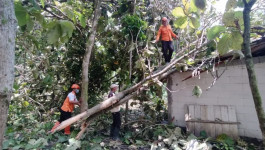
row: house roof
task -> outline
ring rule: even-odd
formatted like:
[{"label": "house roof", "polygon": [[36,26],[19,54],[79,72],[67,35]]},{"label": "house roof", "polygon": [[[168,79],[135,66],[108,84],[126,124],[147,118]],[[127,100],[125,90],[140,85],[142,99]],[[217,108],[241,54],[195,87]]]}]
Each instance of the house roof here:
[{"label": "house roof", "polygon": [[[255,40],[252,41],[250,45],[251,45],[252,56],[255,57],[265,56],[265,37],[262,37],[262,38]],[[230,54],[228,53],[227,55],[220,57],[221,62],[216,62],[216,64],[214,65],[218,66],[224,63],[226,59],[227,60],[230,59],[234,56],[230,53]],[[188,80],[186,79],[192,78],[192,75],[189,76],[182,80],[183,81]],[[205,71],[200,71],[203,72]]]},{"label": "house roof", "polygon": [[253,41],[251,44],[251,48],[252,54],[253,57],[262,56],[264,56],[265,54],[265,37],[262,37],[261,39]]}]

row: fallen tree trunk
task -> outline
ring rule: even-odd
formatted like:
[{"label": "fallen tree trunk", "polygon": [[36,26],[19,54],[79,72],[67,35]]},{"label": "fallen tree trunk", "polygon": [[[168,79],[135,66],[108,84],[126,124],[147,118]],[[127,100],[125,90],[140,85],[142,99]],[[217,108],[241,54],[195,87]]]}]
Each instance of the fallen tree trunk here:
[{"label": "fallen tree trunk", "polygon": [[[123,104],[134,97],[139,95],[140,94],[146,89],[150,86],[151,85],[147,86],[143,87],[145,88],[139,88],[141,89],[131,94],[133,96],[128,96],[122,99],[115,104],[110,107],[107,108],[96,113],[88,117],[85,122],[82,123],[85,124],[90,124],[88,123],[97,117],[101,114],[102,114],[110,110],[115,107]],[[165,79],[166,77],[176,71],[178,70],[176,69],[174,69],[170,71],[166,73],[165,73],[161,76],[161,80]],[[80,139],[83,134],[85,129],[81,129],[81,131],[79,132],[77,137],[76,138],[77,140]],[[88,127],[87,125],[86,127]]]},{"label": "fallen tree trunk", "polygon": [[[100,114],[104,112],[104,110],[110,110],[113,106],[117,106],[122,104],[126,102],[130,99],[137,95],[145,89],[149,87],[150,86],[143,86],[147,81],[151,81],[152,80],[156,81],[161,80],[165,78],[173,72],[175,71],[175,69],[171,70],[171,67],[184,58],[195,52],[197,52],[207,45],[210,41],[209,41],[200,47],[189,52],[183,55],[178,58],[176,58],[169,64],[156,71],[152,74],[130,88],[120,92],[114,96],[89,109],[77,115],[62,122],[54,131],[55,132],[64,129],[65,127],[70,125],[78,121],[83,121],[87,119],[88,117],[92,117],[95,114]],[[180,56],[181,52],[177,54]]]}]

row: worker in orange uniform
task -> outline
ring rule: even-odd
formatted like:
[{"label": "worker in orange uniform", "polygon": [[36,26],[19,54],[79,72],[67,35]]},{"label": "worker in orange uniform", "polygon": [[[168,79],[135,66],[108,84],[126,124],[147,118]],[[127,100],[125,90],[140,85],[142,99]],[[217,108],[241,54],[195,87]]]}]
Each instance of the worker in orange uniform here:
[{"label": "worker in orange uniform", "polygon": [[[59,126],[61,122],[70,118],[71,118],[71,113],[72,113],[74,109],[74,105],[79,105],[80,107],[80,102],[77,100],[76,95],[78,93],[79,93],[80,86],[76,84],[74,84],[71,86],[72,92],[69,93],[62,106],[60,109],[61,114],[60,117],[60,118],[55,124],[49,133],[55,132],[53,131]],[[71,134],[70,127],[71,126],[67,126],[64,130],[64,134],[69,135]]]},{"label": "worker in orange uniform", "polygon": [[172,41],[173,41],[172,37],[176,39],[178,39],[178,36],[175,34],[173,32],[170,25],[168,25],[168,21],[166,17],[163,17],[162,20],[162,25],[161,25],[157,34],[156,41],[154,42],[158,42],[160,39],[161,36],[162,49],[163,55],[165,59],[165,62],[168,63],[172,60],[171,59],[174,49],[173,50],[173,45]]}]

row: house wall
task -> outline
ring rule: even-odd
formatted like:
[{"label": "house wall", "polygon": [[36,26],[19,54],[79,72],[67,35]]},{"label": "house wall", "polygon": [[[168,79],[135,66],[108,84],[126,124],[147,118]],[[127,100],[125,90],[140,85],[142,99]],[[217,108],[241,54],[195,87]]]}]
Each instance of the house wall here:
[{"label": "house wall", "polygon": [[[205,90],[212,84],[213,78],[210,73],[205,72],[200,74],[200,78],[196,77],[183,81],[182,80],[191,75],[191,72],[175,73],[170,76],[168,80],[167,86],[172,92],[168,92],[169,117],[175,117],[174,123],[179,126],[185,127],[186,125],[184,117],[188,104],[213,105],[230,105],[235,106],[237,119],[241,124],[238,125],[239,135],[244,136],[262,139],[261,130],[260,132],[258,120],[256,113],[252,96],[249,85],[247,70],[245,64],[243,60],[236,60],[231,63],[227,68],[223,67],[218,68],[220,74],[224,69],[225,71],[224,73],[209,90]],[[257,77],[258,84],[263,102],[263,108],[265,108],[265,56],[261,57],[255,57],[254,60],[255,66],[255,70]],[[192,95],[192,91],[195,85],[199,85],[204,93],[198,98]]]}]

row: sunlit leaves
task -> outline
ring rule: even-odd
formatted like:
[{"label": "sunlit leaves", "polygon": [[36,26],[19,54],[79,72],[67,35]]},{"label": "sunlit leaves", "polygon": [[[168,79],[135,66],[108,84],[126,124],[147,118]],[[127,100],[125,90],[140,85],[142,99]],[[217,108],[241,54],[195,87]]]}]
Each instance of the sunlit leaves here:
[{"label": "sunlit leaves", "polygon": [[242,11],[238,11],[234,12],[235,11],[228,11],[230,12],[226,12],[223,16],[222,20],[225,26],[231,27],[235,27],[237,26],[236,23],[237,21],[241,27],[243,24],[243,13]]},{"label": "sunlit leaves", "polygon": [[24,107],[28,107],[29,106],[29,102],[27,101],[25,101],[22,103]]},{"label": "sunlit leaves", "polygon": [[185,15],[185,14],[182,8],[180,7],[176,7],[172,12],[173,16],[178,17],[184,17]]},{"label": "sunlit leaves", "polygon": [[228,11],[232,8],[235,8],[237,4],[237,0],[228,0],[226,4],[226,11]]},{"label": "sunlit leaves", "polygon": [[238,31],[235,31],[231,33],[224,33],[224,34],[220,40],[217,45],[218,52],[222,55],[226,53],[230,50],[241,50],[241,46],[243,41],[243,39],[241,35]]},{"label": "sunlit leaves", "polygon": [[45,0],[40,0],[41,4],[44,9],[45,6]]},{"label": "sunlit leaves", "polygon": [[86,19],[84,15],[82,13],[79,17],[80,23],[83,28],[87,27],[86,26]]},{"label": "sunlit leaves", "polygon": [[195,29],[199,27],[200,25],[200,24],[199,20],[193,17],[189,17],[190,20],[189,25],[193,28]]},{"label": "sunlit leaves", "polygon": [[222,20],[224,24],[224,25],[229,26],[235,26],[234,21],[234,12],[226,12],[223,16]]},{"label": "sunlit leaves", "polygon": [[195,7],[194,1],[189,2],[185,0],[183,0],[184,9],[181,7],[176,7],[172,12],[172,14],[175,18],[176,16],[176,22],[175,20],[174,25],[176,28],[180,28],[183,29],[187,27],[188,24],[191,28],[196,29],[200,26],[200,22],[199,22],[198,18],[197,18],[193,16],[198,16],[197,11],[198,11],[196,5]]},{"label": "sunlit leaves", "polygon": [[232,31],[231,37],[232,45],[231,43],[231,48],[234,50],[241,50],[242,46],[241,46],[243,42],[243,38],[239,31],[234,31],[233,33]]},{"label": "sunlit leaves", "polygon": [[223,37],[221,38],[217,45],[218,52],[222,55],[228,52],[230,47],[231,47],[231,37],[229,33],[224,33]]},{"label": "sunlit leaves", "polygon": [[219,36],[220,34],[221,33],[226,31],[226,28],[223,26],[218,25],[216,26],[215,26],[208,30],[207,34],[207,38],[210,40],[211,40]]},{"label": "sunlit leaves", "polygon": [[190,5],[190,11],[193,12],[197,12],[198,10],[196,5],[195,4],[195,0],[191,0]]},{"label": "sunlit leaves", "polygon": [[69,18],[75,23],[76,23],[76,17],[74,13],[71,9],[66,7],[66,8],[63,9],[63,11],[67,16]]},{"label": "sunlit leaves", "polygon": [[235,21],[238,22],[238,23],[241,27],[242,31],[243,29],[242,28],[244,27],[243,14],[243,12],[241,11],[235,11],[234,16]]},{"label": "sunlit leaves", "polygon": [[176,18],[178,19],[174,22],[174,26],[177,28],[182,28],[180,29],[186,28],[188,24],[188,20],[186,19],[189,17],[185,16],[183,17]]}]

